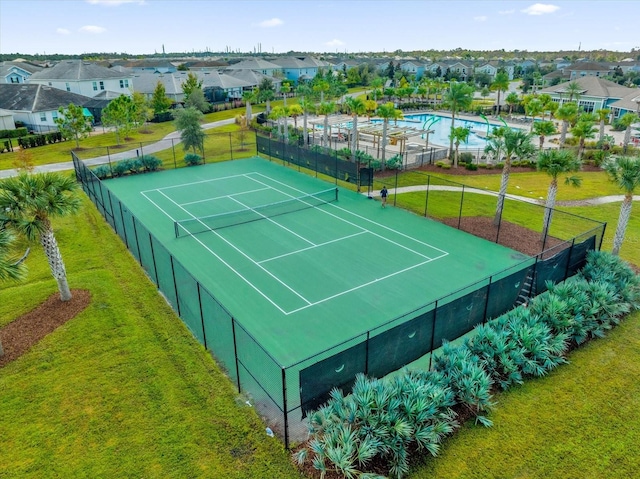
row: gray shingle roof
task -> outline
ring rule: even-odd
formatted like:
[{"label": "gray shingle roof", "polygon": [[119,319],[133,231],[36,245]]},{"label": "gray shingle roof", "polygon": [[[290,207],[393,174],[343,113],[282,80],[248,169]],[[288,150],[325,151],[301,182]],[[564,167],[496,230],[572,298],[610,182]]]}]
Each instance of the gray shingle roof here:
[{"label": "gray shingle roof", "polygon": [[[590,96],[602,98],[622,98],[629,94],[632,89],[608,80],[594,76],[584,76],[573,81],[581,87],[582,91],[581,95],[586,96]],[[566,88],[569,83],[565,82],[557,85],[542,89],[538,93],[552,93],[561,94],[565,92]]]},{"label": "gray shingle roof", "polygon": [[92,98],[39,84],[0,84],[0,108],[13,111],[26,111],[33,112],[50,111],[57,110],[60,106],[65,107],[72,103],[79,106],[85,106]]},{"label": "gray shingle roof", "polygon": [[128,78],[129,75],[100,66],[95,63],[79,60],[64,60],[52,67],[44,69],[32,75],[30,80],[49,80],[82,81],[97,80],[113,78]]}]

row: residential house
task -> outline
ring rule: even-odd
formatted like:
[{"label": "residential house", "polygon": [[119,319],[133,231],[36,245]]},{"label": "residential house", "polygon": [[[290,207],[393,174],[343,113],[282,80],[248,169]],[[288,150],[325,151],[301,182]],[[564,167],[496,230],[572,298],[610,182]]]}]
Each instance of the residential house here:
[{"label": "residential house", "polygon": [[133,87],[130,73],[116,71],[96,64],[96,63],[79,60],[64,60],[50,68],[46,68],[32,75],[29,79],[29,83],[44,85],[85,96],[92,97],[106,91],[122,94],[130,95]]},{"label": "residential house", "polygon": [[27,61],[8,61],[0,63],[0,84],[5,83],[13,84],[26,83],[30,76],[44,68],[40,66]]},{"label": "residential house", "polygon": [[611,70],[615,69],[615,65],[603,63],[587,62],[578,62],[562,68],[563,73],[568,74],[570,80],[575,80],[579,78],[589,76],[600,77],[604,77],[610,74]]},{"label": "residential house", "polygon": [[321,68],[325,71],[333,70],[333,66],[329,63],[325,61],[319,60],[313,57],[279,57],[272,60],[273,63],[279,66],[285,78],[292,81],[297,84],[301,81],[308,81],[313,79]]},{"label": "residential house", "polygon": [[514,64],[495,61],[491,61],[483,63],[473,69],[474,73],[484,73],[490,76],[492,82],[498,72],[502,69],[507,73],[509,80],[513,80],[515,68]]},{"label": "residential house", "polygon": [[[61,107],[66,107],[70,104],[84,107],[92,99],[89,97],[47,86],[38,84],[0,84],[0,110],[11,113],[14,123],[20,121],[31,131],[40,133],[57,130],[55,122],[59,115],[57,110]],[[85,108],[85,115],[91,116],[89,112]]]},{"label": "residential house", "polygon": [[[583,111],[588,112],[593,112],[599,109],[607,109],[611,108],[615,118],[620,115],[623,110],[626,112],[629,108],[633,109],[636,105],[632,103],[630,98],[621,103],[617,103],[624,98],[627,98],[635,92],[640,91],[639,89],[634,89],[623,86],[611,81],[593,76],[584,76],[573,81],[580,86],[578,101],[579,108]],[[539,93],[547,93],[552,97],[553,101],[557,102],[561,105],[569,101],[567,93],[567,86],[570,82],[566,82],[557,85],[539,90]],[[613,110],[615,104],[618,104],[615,113]]]},{"label": "residential house", "polygon": [[282,77],[283,75],[282,67],[277,64],[261,59],[247,59],[234,64],[231,64],[225,69],[230,70],[252,70],[270,77]]},{"label": "residential house", "polygon": [[414,60],[410,61],[402,62],[400,65],[401,70],[406,74],[413,75],[416,80],[420,80],[424,74],[425,68],[425,64]]},{"label": "residential house", "polygon": [[164,73],[171,73],[177,71],[177,67],[171,62],[165,59],[148,58],[150,59],[130,60],[115,60],[111,63],[111,67],[115,67],[117,66],[126,68],[132,72],[141,72]]}]

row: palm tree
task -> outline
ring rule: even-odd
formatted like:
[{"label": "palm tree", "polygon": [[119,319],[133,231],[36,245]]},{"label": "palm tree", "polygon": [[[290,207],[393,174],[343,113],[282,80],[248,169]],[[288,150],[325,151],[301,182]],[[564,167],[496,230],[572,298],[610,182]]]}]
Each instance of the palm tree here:
[{"label": "palm tree", "polygon": [[585,140],[589,138],[590,139],[595,137],[596,128],[595,127],[595,115],[588,113],[583,113],[578,119],[574,127],[570,130],[573,137],[577,138],[579,140],[578,155],[578,159],[582,159],[582,155],[585,145]]},{"label": "palm tree", "polygon": [[258,87],[258,91],[257,96],[258,101],[266,101],[266,111],[267,117],[271,112],[271,108],[270,101],[275,98],[275,90],[273,82],[270,78],[263,78]]},{"label": "palm tree", "polygon": [[287,95],[291,90],[291,86],[288,82],[284,82],[281,84],[280,91],[283,96],[283,104],[285,108],[287,105]]},{"label": "palm tree", "polygon": [[639,116],[634,113],[628,112],[623,115],[618,121],[621,125],[625,127],[625,134],[623,142],[623,150],[625,154],[627,151],[631,135],[631,125],[637,121]]},{"label": "palm tree", "polygon": [[544,142],[546,136],[552,135],[556,133],[556,128],[552,121],[541,121],[539,122],[534,122],[532,130],[535,135],[539,136],[539,149],[542,150]]},{"label": "palm tree", "polygon": [[255,93],[252,91],[245,91],[242,96],[242,98],[245,102],[246,108],[245,119],[246,117],[247,126],[251,124],[252,117],[252,113],[251,102],[255,101],[256,97]]},{"label": "palm tree", "polygon": [[504,150],[504,137],[501,129],[496,130],[488,137],[486,145],[484,149],[484,153],[492,156],[495,162],[499,162],[501,158],[502,153]]},{"label": "palm tree", "polygon": [[345,101],[347,109],[352,115],[351,149],[352,155],[352,160],[355,164],[356,160],[356,154],[358,143],[358,137],[357,124],[358,116],[362,115],[366,112],[366,108],[365,103],[360,97],[348,97]]},{"label": "palm tree", "polygon": [[308,120],[308,114],[315,111],[315,105],[307,98],[304,97],[299,100],[299,104],[303,111],[303,131],[304,145],[309,145]]},{"label": "palm tree", "polygon": [[284,137],[284,130],[281,134],[281,121],[284,116],[285,118],[285,110],[283,106],[275,106],[272,110],[268,117],[270,119],[276,123],[278,134],[281,138]]},{"label": "palm tree", "polygon": [[513,114],[512,113],[513,107],[519,104],[520,100],[517,93],[513,92],[511,92],[506,96],[505,101],[509,106],[509,115]]},{"label": "palm tree", "polygon": [[302,107],[299,103],[294,103],[288,107],[288,111],[290,116],[294,119],[294,127],[297,132],[297,117],[298,117],[304,113],[304,111]]},{"label": "palm tree", "polygon": [[545,115],[548,111],[550,120],[552,116],[558,108],[559,104],[552,99],[551,95],[545,93],[538,96],[538,99],[541,101],[543,110],[542,118],[544,121]]},{"label": "palm tree", "polygon": [[562,127],[560,135],[559,146],[563,147],[566,139],[566,135],[569,125],[574,122],[577,117],[578,113],[578,107],[576,103],[566,103],[558,108],[554,116],[558,119],[562,121]]},{"label": "palm tree", "polygon": [[622,203],[616,230],[614,237],[612,253],[618,255],[624,239],[625,233],[631,214],[633,197],[635,189],[640,185],[640,157],[635,158],[622,156],[608,161],[604,164],[604,168],[610,179],[614,183],[625,192],[624,199]]},{"label": "palm tree", "polygon": [[3,180],[0,184],[0,228],[11,228],[31,241],[38,239],[43,248],[48,260],[52,274],[57,282],[61,300],[68,301],[72,298],[67,279],[65,267],[51,223],[51,218],[67,216],[74,213],[79,209],[81,202],[77,194],[77,183],[72,177],[62,175],[58,173],[46,173],[35,175],[24,174]]},{"label": "palm tree", "polygon": [[497,91],[497,99],[496,103],[497,105],[496,111],[496,115],[500,115],[500,107],[501,109],[500,100],[500,96],[501,92],[507,91],[509,87],[509,77],[507,73],[503,69],[496,74],[493,82],[491,84],[490,89],[493,91]]},{"label": "palm tree", "polygon": [[531,98],[525,105],[525,110],[526,114],[532,117],[532,122],[531,126],[530,131],[533,132],[533,127],[535,123],[535,118],[539,115],[543,114],[544,110],[543,103],[537,98]]},{"label": "palm tree", "polygon": [[500,223],[509,179],[511,164],[511,160],[513,156],[524,157],[529,156],[534,153],[535,148],[532,143],[532,136],[520,130],[505,129],[503,132],[505,159],[501,177],[501,182],[494,221],[496,226]]},{"label": "palm tree", "polygon": [[324,116],[323,142],[323,146],[326,148],[329,146],[328,141],[328,116],[334,113],[335,109],[335,103],[331,102],[322,102],[317,108],[317,113]]},{"label": "palm tree", "polygon": [[0,282],[10,280],[18,280],[23,278],[25,273],[25,268],[23,262],[27,255],[28,251],[21,259],[17,259],[10,256],[9,252],[14,240],[14,235],[8,230],[3,227],[0,227]]},{"label": "palm tree", "polygon": [[384,85],[384,81],[382,78],[378,77],[371,82],[371,85],[373,89],[372,94],[373,92],[374,101],[378,102],[377,101],[378,99],[377,96],[379,91],[382,87]]},{"label": "palm tree", "polygon": [[[569,150],[563,150],[553,149],[539,152],[537,163],[537,170],[546,172],[551,177],[546,200],[544,217],[542,235],[542,242],[546,238],[551,222],[553,210],[555,205],[558,188],[558,177],[563,174],[573,173],[579,171],[581,167],[581,161]],[[581,178],[576,176],[567,176],[564,183],[578,188],[581,184]]]},{"label": "palm tree", "polygon": [[575,99],[577,104],[582,92],[584,89],[575,81],[570,81],[565,88],[565,92],[568,96],[568,101],[571,102]]},{"label": "palm tree", "polygon": [[605,122],[608,117],[610,113],[610,109],[599,109],[595,112],[598,117],[599,123],[599,140],[601,143],[604,139],[605,131]]},{"label": "palm tree", "polygon": [[389,102],[382,105],[378,106],[376,113],[379,117],[383,119],[383,124],[382,141],[381,146],[382,150],[381,167],[384,172],[385,168],[386,147],[387,143],[387,133],[389,120],[397,117],[397,113],[394,107],[393,103]]},{"label": "palm tree", "polygon": [[453,136],[455,148],[454,162],[453,167],[458,169],[459,147],[461,142],[467,142],[470,134],[470,129],[466,127],[456,127],[452,129],[451,134]]},{"label": "palm tree", "polygon": [[[451,109],[451,125],[450,129],[452,132],[455,124],[455,117],[456,113],[463,109],[469,108],[472,105],[474,88],[465,83],[455,82],[450,82],[449,90],[445,93],[444,100],[445,104]],[[450,136],[449,154],[453,151],[453,136]]]}]

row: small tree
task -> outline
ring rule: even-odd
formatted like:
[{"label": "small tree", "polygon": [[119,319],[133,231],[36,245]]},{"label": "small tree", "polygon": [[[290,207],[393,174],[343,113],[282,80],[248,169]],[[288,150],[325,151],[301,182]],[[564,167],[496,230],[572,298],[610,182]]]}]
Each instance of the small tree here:
[{"label": "small tree", "polygon": [[134,115],[133,119],[136,127],[141,127],[148,121],[152,118],[153,114],[151,109],[149,100],[140,92],[133,92],[132,97],[131,96],[134,106]]},{"label": "small tree", "polygon": [[31,241],[38,239],[42,246],[47,257],[52,274],[57,281],[61,300],[68,301],[72,297],[67,280],[66,271],[51,222],[51,218],[65,216],[75,213],[79,208],[81,203],[77,193],[77,185],[75,178],[57,173],[47,173],[34,175],[24,174],[3,180],[0,184],[0,228],[11,228]]},{"label": "small tree", "polygon": [[539,137],[539,149],[542,150],[544,143],[545,137],[552,135],[556,133],[556,129],[554,124],[550,121],[542,121],[533,123],[533,133]]},{"label": "small tree", "polygon": [[153,93],[151,101],[151,107],[155,116],[157,116],[169,110],[172,104],[172,100],[166,96],[166,90],[163,84],[159,81],[158,81]]},{"label": "small tree", "polygon": [[585,140],[590,139],[595,137],[596,130],[595,123],[596,118],[593,114],[587,113],[583,113],[578,119],[575,125],[570,130],[573,137],[578,139],[579,143],[578,152],[578,158],[581,159],[585,146]]},{"label": "small tree", "polygon": [[84,116],[84,108],[70,103],[66,109],[61,106],[58,110],[59,116],[54,120],[57,126],[62,135],[66,138],[75,138],[76,144],[76,148],[79,148],[79,143],[80,139],[86,138],[92,130],[92,122],[91,117]]},{"label": "small tree", "polygon": [[203,113],[208,113],[210,110],[210,105],[205,98],[204,93],[201,89],[197,88],[191,91],[185,103],[185,108],[194,108],[198,110]]},{"label": "small tree", "polygon": [[470,134],[470,129],[466,127],[456,127],[452,129],[451,134],[453,138],[455,147],[454,163],[453,164],[454,168],[458,168],[459,150],[459,146],[461,142],[467,142]]},{"label": "small tree", "polygon": [[562,121],[562,127],[560,135],[559,146],[563,148],[566,138],[566,134],[568,130],[570,124],[574,123],[578,115],[578,107],[576,103],[565,103],[560,107],[556,110],[554,117]]},{"label": "small tree", "polygon": [[619,120],[620,124],[625,127],[625,133],[623,143],[623,149],[626,154],[631,136],[631,125],[637,121],[639,116],[634,113],[628,112],[623,115]]},{"label": "small tree", "polygon": [[111,101],[103,111],[102,116],[102,123],[106,126],[115,128],[116,137],[116,141],[119,146],[120,143],[120,135],[126,138],[132,131],[138,117],[136,110],[136,106],[133,101],[129,96],[123,94]]},{"label": "small tree", "polygon": [[182,85],[182,90],[184,94],[184,98],[185,104],[189,98],[189,97],[194,90],[202,90],[202,86],[203,82],[197,78],[196,74],[189,72],[185,81]]},{"label": "small tree", "polygon": [[614,237],[612,253],[617,256],[623,243],[626,230],[631,214],[634,192],[640,185],[640,158],[623,157],[608,160],[604,165],[604,168],[611,181],[624,191],[624,199],[621,205],[619,217]]},{"label": "small tree", "polygon": [[198,149],[204,156],[204,142],[205,134],[200,124],[203,117],[203,114],[198,110],[194,108],[185,108],[187,109],[176,110],[175,117],[175,123],[176,129],[180,132],[184,150],[186,151],[190,148],[192,149],[194,154],[196,154]]}]

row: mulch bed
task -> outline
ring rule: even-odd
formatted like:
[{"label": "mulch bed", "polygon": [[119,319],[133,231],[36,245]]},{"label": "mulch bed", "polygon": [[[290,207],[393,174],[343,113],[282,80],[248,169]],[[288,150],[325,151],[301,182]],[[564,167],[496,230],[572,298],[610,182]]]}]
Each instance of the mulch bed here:
[{"label": "mulch bed", "polygon": [[0,330],[0,338],[5,353],[0,359],[0,367],[16,359],[27,352],[36,343],[84,310],[91,303],[91,293],[87,290],[72,290],[72,299],[65,302],[61,301],[58,293],[53,294],[43,303],[33,310],[21,316],[1,329]]}]

